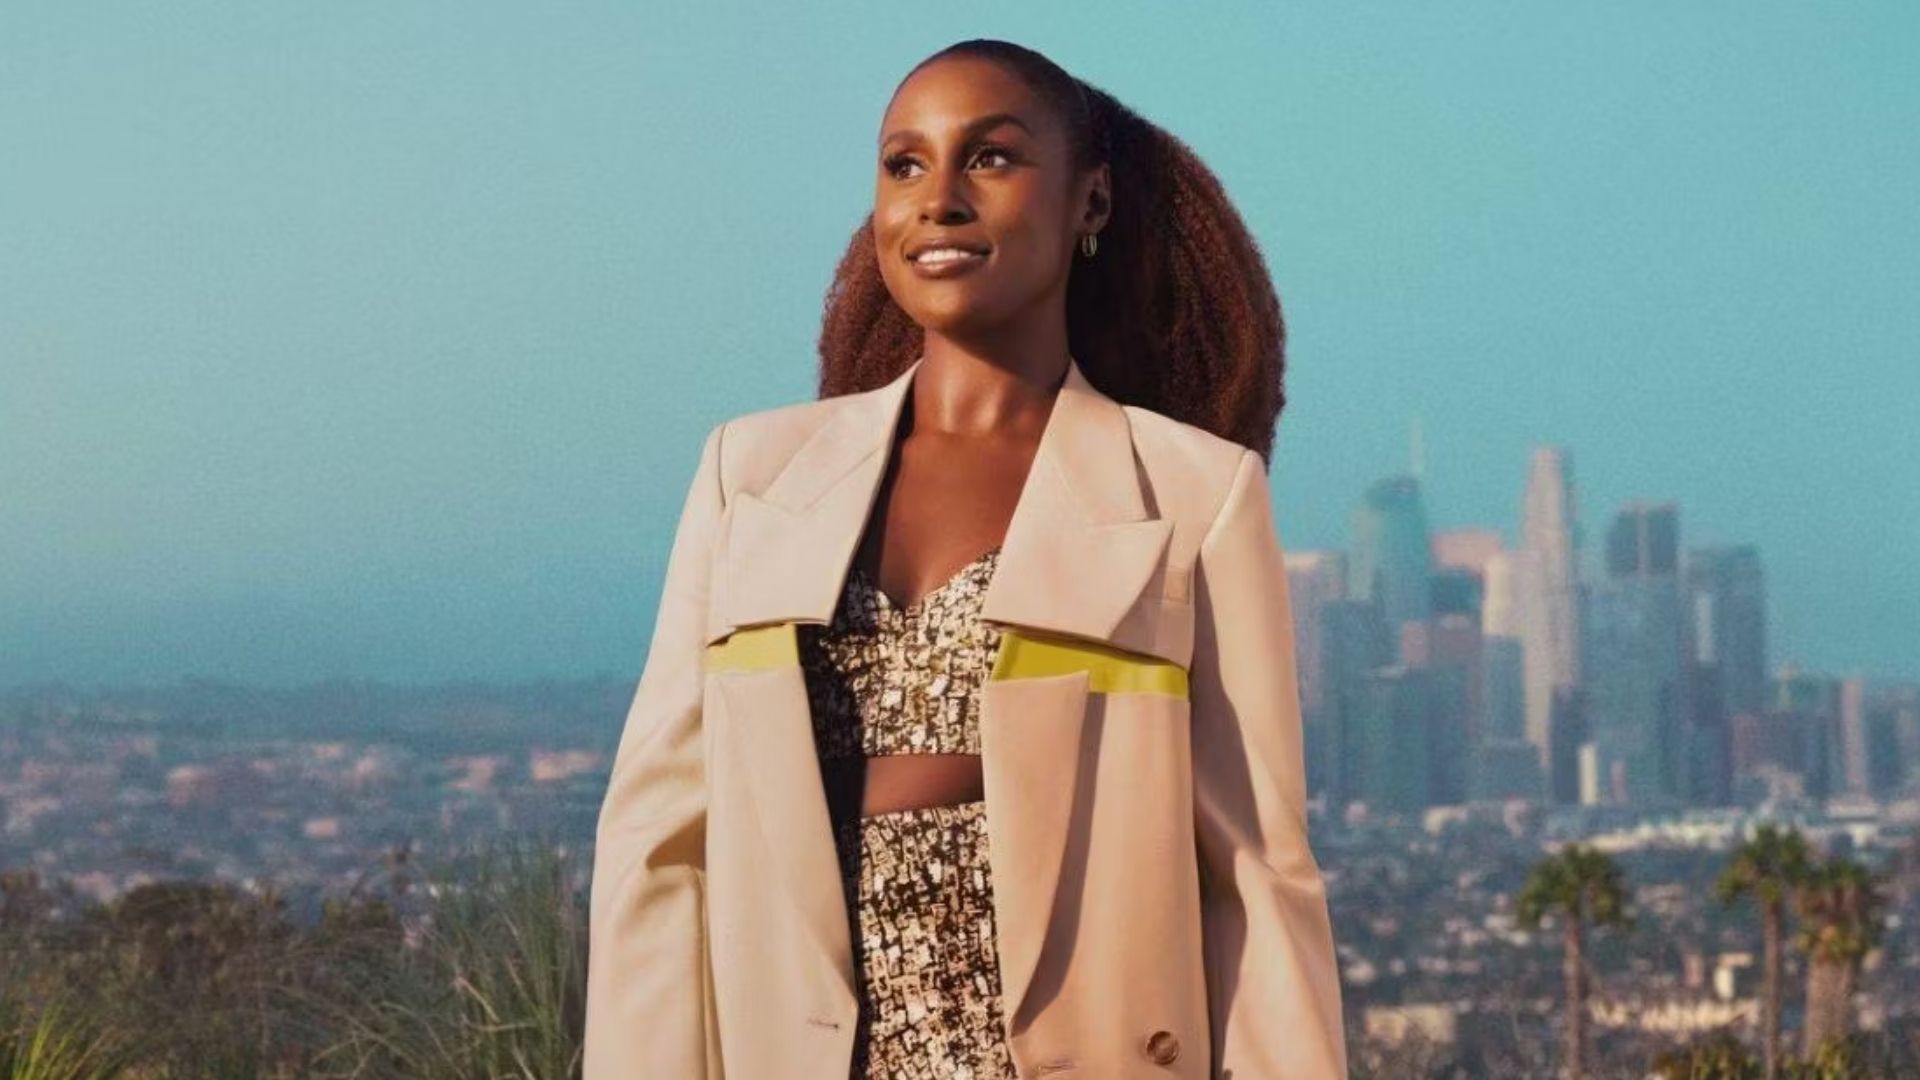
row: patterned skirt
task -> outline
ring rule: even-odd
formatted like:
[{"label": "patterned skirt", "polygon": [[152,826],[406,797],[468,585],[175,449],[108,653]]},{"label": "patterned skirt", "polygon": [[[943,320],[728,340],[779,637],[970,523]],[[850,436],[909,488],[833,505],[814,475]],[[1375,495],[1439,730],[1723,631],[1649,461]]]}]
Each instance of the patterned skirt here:
[{"label": "patterned skirt", "polygon": [[861,1004],[850,1080],[1014,1080],[1016,1072],[1004,1040],[984,801],[909,809],[842,820],[835,829],[850,918]]}]

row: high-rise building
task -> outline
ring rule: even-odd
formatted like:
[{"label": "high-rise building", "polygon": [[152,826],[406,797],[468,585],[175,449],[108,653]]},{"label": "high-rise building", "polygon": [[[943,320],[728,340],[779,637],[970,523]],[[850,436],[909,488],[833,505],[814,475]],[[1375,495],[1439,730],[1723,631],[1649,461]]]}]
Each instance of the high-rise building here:
[{"label": "high-rise building", "polygon": [[1580,681],[1578,548],[1580,540],[1570,451],[1557,447],[1537,447],[1532,453],[1523,505],[1521,547],[1516,563],[1525,688],[1526,738],[1540,751],[1543,766],[1550,771],[1554,695],[1576,689]]},{"label": "high-rise building", "polygon": [[[1482,610],[1482,715],[1479,727],[1486,740],[1526,742],[1526,711],[1523,649],[1515,584],[1515,555],[1504,551],[1489,558],[1485,564]],[[1533,775],[1541,776],[1540,755],[1536,750]]]},{"label": "high-rise building", "polygon": [[1683,575],[1691,644],[1687,674],[1691,711],[1685,759],[1687,764],[1686,795],[1696,805],[1729,805],[1733,800],[1732,718],[1736,715],[1757,713],[1764,708],[1767,673],[1764,581],[1756,549],[1749,544],[1693,548],[1686,553]]},{"label": "high-rise building", "polygon": [[1322,668],[1320,654],[1321,614],[1325,604],[1345,599],[1345,555],[1337,551],[1286,551],[1284,559],[1296,629],[1296,657],[1303,711],[1317,715],[1323,707]]},{"label": "high-rise building", "polygon": [[[1721,668],[1696,662],[1690,672],[1692,711],[1682,758],[1685,764],[1684,797],[1690,806],[1725,807],[1733,804],[1733,775],[1731,749],[1731,714],[1726,710]],[[1696,658],[1700,648],[1696,640]]]},{"label": "high-rise building", "polygon": [[1433,803],[1431,785],[1434,726],[1432,701],[1433,673],[1399,664],[1374,670],[1361,679],[1354,715],[1360,744],[1354,788],[1356,797],[1374,814],[1417,814]]},{"label": "high-rise building", "polygon": [[1402,637],[1406,623],[1423,624],[1429,619],[1432,564],[1428,524],[1418,480],[1411,476],[1396,476],[1379,481],[1369,487],[1352,516],[1353,541],[1349,555],[1347,593],[1350,599],[1377,603],[1387,627],[1396,641]]},{"label": "high-rise building", "polygon": [[1876,794],[1887,795],[1920,790],[1920,684],[1905,683],[1877,687],[1869,707],[1875,748],[1872,758]]},{"label": "high-rise building", "polygon": [[1607,577],[1672,577],[1679,569],[1679,531],[1677,507],[1671,502],[1637,502],[1628,504],[1616,515],[1608,532],[1605,569]]},{"label": "high-rise building", "polygon": [[[1441,566],[1432,577],[1432,612],[1418,665],[1457,672],[1457,684],[1461,698],[1463,734],[1468,745],[1479,739],[1483,712],[1483,637],[1481,631],[1482,579],[1478,571],[1456,566]],[[1456,786],[1447,786],[1444,794],[1458,793],[1464,798],[1464,779]]]},{"label": "high-rise building", "polygon": [[1584,669],[1589,696],[1588,733],[1595,746],[1599,800],[1609,803],[1642,803],[1684,800],[1689,785],[1687,755],[1690,734],[1691,702],[1688,684],[1689,634],[1678,574],[1678,512],[1673,503],[1631,503],[1620,511],[1609,528],[1605,579],[1594,586],[1587,609]]},{"label": "high-rise building", "polygon": [[1871,749],[1866,706],[1866,688],[1864,679],[1856,675],[1840,680],[1837,734],[1839,739],[1838,756],[1839,771],[1837,779],[1840,790],[1846,794],[1864,796],[1873,793],[1869,765]]},{"label": "high-rise building", "polygon": [[1838,733],[1841,707],[1840,682],[1832,678],[1803,672],[1790,663],[1784,666],[1773,681],[1773,710],[1793,714],[1800,751],[1799,756],[1803,774],[1805,795],[1813,799],[1824,799],[1840,792],[1845,768],[1841,753],[1842,743]]},{"label": "high-rise building", "polygon": [[1767,613],[1765,578],[1757,549],[1750,544],[1691,548],[1686,559],[1687,587],[1691,604],[1697,663],[1717,668],[1727,715],[1754,712],[1765,707],[1769,671]]},{"label": "high-rise building", "polygon": [[1344,597],[1344,555],[1336,551],[1287,551],[1284,556],[1295,625],[1296,656],[1303,721],[1303,746],[1306,759],[1306,776],[1310,796],[1333,792],[1340,736],[1337,718],[1327,706],[1323,683],[1325,666],[1321,648],[1324,607]]},{"label": "high-rise building", "polygon": [[1547,781],[1548,797],[1554,803],[1568,805],[1590,801],[1583,797],[1582,766],[1591,759],[1592,745],[1589,741],[1587,722],[1587,695],[1583,687],[1554,692],[1550,706]]},{"label": "high-rise building", "polygon": [[1376,604],[1349,599],[1322,603],[1320,610],[1318,657],[1326,744],[1321,759],[1326,779],[1327,806],[1336,811],[1363,797],[1361,784],[1370,733],[1362,722],[1361,712],[1366,680],[1371,673],[1394,662],[1394,646]]},{"label": "high-rise building", "polygon": [[1464,665],[1448,664],[1426,669],[1427,793],[1428,805],[1458,805],[1468,799],[1468,774],[1472,761],[1472,749],[1477,743],[1472,731],[1474,726],[1468,684],[1472,669]]}]

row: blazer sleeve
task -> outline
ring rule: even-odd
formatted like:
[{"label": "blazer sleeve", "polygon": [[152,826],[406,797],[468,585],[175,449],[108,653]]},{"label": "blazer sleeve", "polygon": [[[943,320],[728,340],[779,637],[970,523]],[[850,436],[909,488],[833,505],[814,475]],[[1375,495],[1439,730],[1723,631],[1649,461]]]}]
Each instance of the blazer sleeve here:
[{"label": "blazer sleeve", "polygon": [[583,1055],[584,1080],[660,1077],[719,1080],[721,1072],[706,939],[705,840],[707,799],[702,727],[704,634],[712,550],[724,503],[718,463],[724,422],[709,431],[672,542],[656,619],[642,674],[627,714],[598,820],[590,897],[588,974]]},{"label": "blazer sleeve", "polygon": [[1195,648],[1191,668],[1196,842],[1198,846],[1214,1075],[1241,1080],[1344,1078],[1347,1070],[1339,973],[1324,882],[1309,845],[1305,807],[1305,774],[1293,621],[1286,575],[1262,457],[1246,449],[1217,517],[1202,540],[1196,570]]}]

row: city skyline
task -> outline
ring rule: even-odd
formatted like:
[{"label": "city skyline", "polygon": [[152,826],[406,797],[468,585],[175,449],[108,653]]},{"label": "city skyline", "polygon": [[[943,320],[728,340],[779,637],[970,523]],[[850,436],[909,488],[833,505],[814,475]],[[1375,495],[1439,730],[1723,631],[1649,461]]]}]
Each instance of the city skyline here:
[{"label": "city skyline", "polygon": [[1434,530],[1422,483],[1422,443],[1415,428],[1409,471],[1377,479],[1357,495],[1344,546],[1288,552],[1310,787],[1335,814],[1410,814],[1475,800],[1518,798],[1563,805],[1707,809],[1787,797],[1888,797],[1920,774],[1920,672],[1866,678],[1856,671],[1811,670],[1773,653],[1768,561],[1756,543],[1694,542],[1678,500],[1633,499],[1607,510],[1584,507],[1568,447],[1533,446],[1515,525]]}]

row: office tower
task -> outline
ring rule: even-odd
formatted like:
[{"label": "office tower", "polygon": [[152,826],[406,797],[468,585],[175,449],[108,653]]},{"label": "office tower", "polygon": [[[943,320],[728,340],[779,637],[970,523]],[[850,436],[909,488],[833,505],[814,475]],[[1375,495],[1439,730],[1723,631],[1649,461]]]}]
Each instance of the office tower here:
[{"label": "office tower", "polygon": [[1359,683],[1354,717],[1359,743],[1354,781],[1355,796],[1374,814],[1416,814],[1432,804],[1431,783],[1434,730],[1432,701],[1433,673],[1394,664],[1363,675]]},{"label": "office tower", "polygon": [[1838,718],[1836,729],[1838,740],[1837,754],[1838,774],[1836,778],[1840,793],[1862,796],[1872,793],[1869,769],[1870,740],[1867,721],[1864,679],[1856,675],[1841,680],[1839,684]]},{"label": "office tower", "polygon": [[1325,602],[1321,605],[1318,650],[1327,746],[1322,759],[1326,774],[1327,807],[1335,812],[1362,798],[1361,783],[1366,747],[1360,716],[1367,675],[1393,662],[1394,646],[1376,604],[1349,599]]},{"label": "office tower", "polygon": [[1556,447],[1537,447],[1532,453],[1523,504],[1521,549],[1517,561],[1526,704],[1526,737],[1541,753],[1543,766],[1552,771],[1551,755],[1553,703],[1555,695],[1580,685],[1578,548],[1579,534],[1570,451]]},{"label": "office tower", "polygon": [[1337,551],[1287,551],[1284,557],[1296,630],[1296,657],[1303,711],[1313,714],[1321,712],[1323,705],[1322,671],[1320,641],[1323,607],[1328,603],[1345,599],[1345,556]]},{"label": "office tower", "polygon": [[[1432,611],[1419,660],[1412,665],[1457,671],[1462,709],[1463,737],[1470,742],[1479,740],[1483,707],[1482,676],[1483,640],[1480,628],[1483,583],[1479,573],[1465,568],[1444,566],[1436,570],[1432,580]],[[1464,793],[1464,779],[1446,790]]]},{"label": "office tower", "polygon": [[[1733,804],[1733,775],[1731,751],[1731,717],[1726,708],[1721,668],[1715,665],[1695,663],[1690,673],[1692,714],[1682,759],[1685,764],[1684,797],[1690,806],[1723,807]],[[1700,646],[1696,638],[1696,656]]]},{"label": "office tower", "polygon": [[1347,594],[1350,599],[1375,602],[1396,644],[1408,633],[1404,628],[1413,623],[1416,637],[1430,615],[1430,581],[1432,566],[1428,525],[1418,481],[1409,475],[1384,479],[1370,486],[1352,516],[1353,542],[1350,553]]},{"label": "office tower", "polygon": [[1684,584],[1692,639],[1688,677],[1692,707],[1685,759],[1687,766],[1686,795],[1695,805],[1728,805],[1733,799],[1732,717],[1757,712],[1764,706],[1767,668],[1764,581],[1756,549],[1749,544],[1692,548],[1684,560]]},{"label": "office tower", "polygon": [[[1522,645],[1516,625],[1512,553],[1504,550],[1497,530],[1459,529],[1436,534],[1432,545],[1435,564],[1430,666],[1444,677],[1435,687],[1441,742],[1434,752],[1433,794],[1438,801],[1522,798],[1539,801],[1546,793],[1539,751],[1525,741]],[[1449,731],[1464,727],[1465,742],[1457,754],[1444,739]],[[1453,723],[1448,709],[1465,706],[1458,725]],[[1464,700],[1457,700],[1448,679],[1456,679]]]},{"label": "office tower", "polygon": [[[1526,741],[1524,664],[1515,586],[1515,554],[1503,551],[1487,559],[1484,569],[1482,613],[1482,716],[1479,729],[1487,740]],[[1534,775],[1540,775],[1539,752],[1535,752]]]},{"label": "office tower", "polygon": [[1876,798],[1889,798],[1898,795],[1904,769],[1899,734],[1898,711],[1890,706],[1889,696],[1884,690],[1869,684],[1865,690],[1863,709],[1863,725],[1865,737],[1866,794]]},{"label": "office tower", "polygon": [[1610,803],[1648,803],[1685,798],[1691,703],[1687,683],[1689,633],[1678,575],[1678,513],[1673,503],[1630,503],[1615,516],[1608,533],[1605,579],[1594,586],[1587,609],[1584,670],[1589,698],[1588,732],[1596,747],[1600,800]]},{"label": "office tower", "polygon": [[1920,684],[1896,684],[1877,689],[1872,707],[1882,734],[1877,744],[1889,748],[1875,751],[1876,791],[1889,795],[1920,790]]},{"label": "office tower", "polygon": [[1325,706],[1321,637],[1324,605],[1344,598],[1344,556],[1338,552],[1313,551],[1287,552],[1285,562],[1296,633],[1296,666],[1299,676],[1307,780],[1309,796],[1332,791],[1333,779],[1337,772],[1338,738],[1337,721]]},{"label": "office tower", "polygon": [[1468,796],[1468,775],[1474,746],[1472,708],[1468,685],[1472,671],[1466,665],[1450,664],[1426,668],[1427,681],[1428,805],[1455,805],[1465,802]]},{"label": "office tower", "polygon": [[1773,710],[1794,715],[1805,794],[1811,799],[1825,799],[1838,792],[1844,776],[1844,764],[1841,758],[1842,742],[1838,734],[1841,700],[1839,682],[1831,678],[1802,672],[1792,664],[1782,668],[1773,683]]},{"label": "office tower", "polygon": [[1571,689],[1555,691],[1550,702],[1548,755],[1546,764],[1548,796],[1553,803],[1569,805],[1583,802],[1580,770],[1583,758],[1590,756],[1593,748],[1589,740],[1587,691],[1579,686]]},{"label": "office tower", "polygon": [[1605,570],[1607,577],[1672,577],[1678,570],[1679,531],[1677,507],[1672,502],[1638,502],[1628,504],[1614,518],[1607,537]]},{"label": "office tower", "polygon": [[1693,608],[1693,621],[1700,663],[1717,667],[1727,714],[1757,711],[1765,706],[1769,671],[1767,613],[1765,579],[1757,549],[1750,544],[1694,548],[1687,556],[1687,585]]}]

